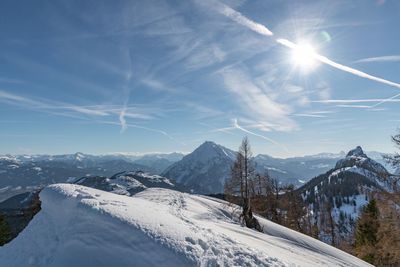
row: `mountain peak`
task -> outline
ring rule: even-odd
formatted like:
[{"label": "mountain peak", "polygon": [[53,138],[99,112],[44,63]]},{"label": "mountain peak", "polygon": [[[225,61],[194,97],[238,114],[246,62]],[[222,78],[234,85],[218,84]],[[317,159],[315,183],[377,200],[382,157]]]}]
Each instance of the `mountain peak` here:
[{"label": "mountain peak", "polygon": [[217,144],[215,142],[211,141],[205,141],[204,143],[200,145],[200,147],[203,146],[217,146]]},{"label": "mountain peak", "polygon": [[214,142],[210,141],[205,141],[191,153],[185,156],[180,161],[176,162],[163,172],[161,175],[172,179],[197,193],[201,192],[212,193],[218,193],[223,191],[224,182],[230,175],[230,167],[236,157],[236,152]]},{"label": "mountain peak", "polygon": [[220,145],[212,141],[206,141],[203,143],[190,154],[197,155],[194,157],[206,158],[221,157],[227,157],[231,159],[232,160],[236,159],[235,158],[236,153],[235,152]]},{"label": "mountain peak", "polygon": [[336,164],[335,169],[350,168],[356,168],[357,170],[364,169],[362,172],[365,173],[365,170],[375,173],[377,175],[383,174],[387,174],[388,173],[384,166],[372,159],[367,156],[359,145],[357,147],[349,151],[346,157],[346,158],[339,160]]},{"label": "mountain peak", "polygon": [[367,157],[362,148],[360,147],[362,146],[357,146],[357,147],[349,151],[347,155],[345,156],[347,157],[356,156]]}]

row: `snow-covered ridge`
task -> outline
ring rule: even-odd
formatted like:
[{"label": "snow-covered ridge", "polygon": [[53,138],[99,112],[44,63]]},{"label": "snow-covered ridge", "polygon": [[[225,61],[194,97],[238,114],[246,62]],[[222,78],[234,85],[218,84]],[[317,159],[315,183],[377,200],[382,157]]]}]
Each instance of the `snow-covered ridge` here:
[{"label": "snow-covered ridge", "polygon": [[365,154],[360,146],[357,146],[356,148],[348,152],[348,153],[344,159],[338,161],[335,168],[337,169],[356,166],[370,171],[373,172],[378,175],[389,175],[388,171],[386,170],[384,166],[372,159],[371,159]]},{"label": "snow-covered ridge", "polygon": [[172,190],[156,188],[148,189],[132,197],[123,196],[82,186],[69,184],[55,184],[44,189],[41,193],[42,209],[34,218],[23,232],[14,240],[0,249],[0,262],[3,267],[14,266],[147,266],[371,266],[350,255],[311,238],[260,218],[266,233],[260,233],[241,226],[231,215],[225,202],[205,197],[180,193]]},{"label": "snow-covered ridge", "polygon": [[122,195],[130,196],[144,190],[149,187],[174,188],[175,186],[169,179],[158,175],[154,175],[140,171],[132,171],[128,172],[121,172],[116,174],[109,178],[102,176],[90,176],[81,178],[76,180],[72,179],[67,182],[69,182],[86,186]]}]

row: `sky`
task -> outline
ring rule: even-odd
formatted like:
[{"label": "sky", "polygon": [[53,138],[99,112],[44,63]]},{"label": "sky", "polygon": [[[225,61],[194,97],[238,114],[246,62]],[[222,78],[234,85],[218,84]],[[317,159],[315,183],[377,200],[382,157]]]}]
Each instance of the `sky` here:
[{"label": "sky", "polygon": [[286,157],[319,153],[346,151],[358,145],[368,151],[395,152],[390,139],[400,125],[400,33],[400,0],[311,1],[273,0],[267,1],[213,0],[163,1],[142,0],[128,1],[102,1],[98,0],[76,1],[5,1],[0,3],[0,154],[56,154],[80,152],[99,154],[118,152],[190,152],[207,139],[233,149],[238,147],[243,136],[249,136],[254,154],[262,153],[280,157]]}]

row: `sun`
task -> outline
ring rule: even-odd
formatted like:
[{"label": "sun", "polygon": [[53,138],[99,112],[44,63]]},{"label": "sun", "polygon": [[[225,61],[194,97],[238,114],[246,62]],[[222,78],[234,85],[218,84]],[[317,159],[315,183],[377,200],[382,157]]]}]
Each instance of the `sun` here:
[{"label": "sun", "polygon": [[309,71],[315,68],[318,64],[316,57],[317,54],[315,48],[309,43],[300,43],[295,45],[292,49],[291,54],[291,59],[295,66],[301,68],[302,70]]}]

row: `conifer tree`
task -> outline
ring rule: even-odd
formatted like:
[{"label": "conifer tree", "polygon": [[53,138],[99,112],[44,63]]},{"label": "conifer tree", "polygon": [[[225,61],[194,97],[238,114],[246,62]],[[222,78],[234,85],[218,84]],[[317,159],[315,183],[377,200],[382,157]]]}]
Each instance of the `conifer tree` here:
[{"label": "conifer tree", "polygon": [[11,237],[11,231],[8,224],[7,223],[3,215],[0,214],[0,247],[9,241],[10,241]]},{"label": "conifer tree", "polygon": [[376,257],[376,246],[378,242],[378,237],[377,237],[379,226],[379,213],[376,201],[375,199],[372,199],[367,206],[365,206],[361,215],[357,223],[355,235],[355,248],[357,256],[370,263],[374,264]]}]

